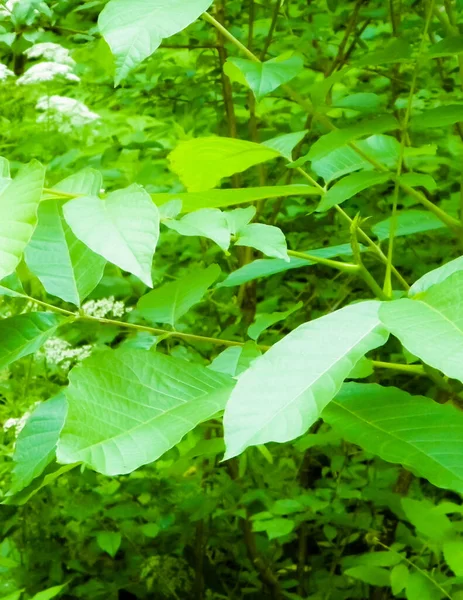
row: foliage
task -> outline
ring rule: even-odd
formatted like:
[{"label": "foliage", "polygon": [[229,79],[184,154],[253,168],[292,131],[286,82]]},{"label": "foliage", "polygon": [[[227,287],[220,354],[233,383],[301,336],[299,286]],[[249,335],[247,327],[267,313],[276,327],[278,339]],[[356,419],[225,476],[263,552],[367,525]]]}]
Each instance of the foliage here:
[{"label": "foliage", "polygon": [[1,478],[0,600],[93,599],[208,599],[370,600],[463,598],[463,255],[463,2],[459,0],[271,0],[8,0],[0,2],[0,348]]}]

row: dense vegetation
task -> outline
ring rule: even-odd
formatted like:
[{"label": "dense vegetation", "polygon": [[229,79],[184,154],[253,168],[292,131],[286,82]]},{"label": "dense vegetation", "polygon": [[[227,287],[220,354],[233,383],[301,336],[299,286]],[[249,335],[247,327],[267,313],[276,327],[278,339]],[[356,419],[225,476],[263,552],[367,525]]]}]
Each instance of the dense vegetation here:
[{"label": "dense vegetation", "polygon": [[1,0],[0,5],[0,199],[0,600],[92,599],[211,599],[416,600],[463,599],[463,109],[463,0]]}]

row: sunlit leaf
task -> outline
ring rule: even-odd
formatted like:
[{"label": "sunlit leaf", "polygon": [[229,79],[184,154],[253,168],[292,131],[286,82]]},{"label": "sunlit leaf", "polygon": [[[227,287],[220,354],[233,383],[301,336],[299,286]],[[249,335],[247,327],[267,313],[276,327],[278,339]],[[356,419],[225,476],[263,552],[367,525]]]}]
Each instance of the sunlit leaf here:
[{"label": "sunlit leaf", "polygon": [[235,245],[240,246],[246,246],[255,248],[267,256],[285,260],[289,262],[286,239],[281,229],[276,227],[259,223],[248,224],[238,232]]},{"label": "sunlit leaf", "polygon": [[316,210],[320,212],[328,210],[334,206],[340,204],[360,192],[373,186],[387,182],[391,178],[390,174],[380,173],[373,171],[364,171],[349,175],[334,184],[322,198]]}]

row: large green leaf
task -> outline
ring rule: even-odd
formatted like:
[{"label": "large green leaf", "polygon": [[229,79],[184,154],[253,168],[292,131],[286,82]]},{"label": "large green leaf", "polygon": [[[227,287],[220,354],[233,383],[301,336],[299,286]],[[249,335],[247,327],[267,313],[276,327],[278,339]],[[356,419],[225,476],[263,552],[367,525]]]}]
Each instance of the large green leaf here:
[{"label": "large green leaf", "polygon": [[307,157],[310,160],[315,161],[323,158],[333,151],[361,137],[384,133],[398,128],[398,123],[396,119],[390,115],[386,115],[370,119],[364,120],[349,127],[335,130],[322,136],[312,145]]},{"label": "large green leaf", "polygon": [[275,345],[262,357],[253,362],[249,370],[240,377],[227,405],[224,417],[225,438],[228,458],[238,455],[249,446],[263,444],[271,441],[286,442],[303,434],[319,417],[321,412],[337,393],[343,381],[349,374],[357,362],[370,350],[384,344],[387,339],[387,333],[381,325],[378,314],[381,303],[373,300],[349,306],[301,326]]},{"label": "large green leaf", "polygon": [[395,387],[384,387],[374,384],[347,383],[343,385],[339,394],[325,409],[322,415],[323,419],[329,423],[348,441],[356,444],[387,461],[401,464],[437,486],[463,493],[463,413],[452,406],[439,404],[424,396],[413,396]]},{"label": "large green leaf", "polygon": [[450,105],[437,107],[426,111],[412,118],[409,125],[414,129],[421,130],[429,128],[446,127],[454,124],[463,121],[463,104],[459,105]]},{"label": "large green leaf", "polygon": [[395,221],[391,218],[386,219],[374,225],[371,229],[381,242],[389,238],[392,223],[395,223],[394,231],[395,237],[406,236],[444,228],[445,226],[442,221],[431,212],[422,210],[410,210],[399,212],[395,218]]},{"label": "large green leaf", "polygon": [[440,370],[448,376],[463,381],[463,271],[458,271],[440,283],[434,285],[424,292],[411,299],[406,298],[383,304],[380,310],[380,318],[389,331],[395,335],[409,352],[431,366]]},{"label": "large green leaf", "polygon": [[176,173],[189,192],[198,192],[210,190],[218,185],[222,178],[230,176],[243,171],[255,165],[262,163],[280,156],[279,152],[260,144],[231,138],[210,136],[188,140],[180,143],[169,156],[172,171]]},{"label": "large green leaf", "polygon": [[[31,272],[37,276],[48,293],[78,306],[93,290],[101,280],[106,262],[103,257],[93,252],[75,236],[64,218],[61,205],[63,201],[55,200],[48,200],[40,204],[38,215],[38,224],[33,236],[25,252],[25,260]],[[73,175],[54,186],[55,190],[78,195],[98,195],[101,188],[102,181],[101,176],[98,172],[91,169],[87,169]]]},{"label": "large green leaf", "polygon": [[68,417],[57,450],[58,462],[65,463],[83,462],[103,474],[112,475],[128,473],[143,465],[154,461],[180,441],[185,434],[223,409],[235,382],[229,377],[206,368],[160,354],[138,350],[121,350],[101,352],[85,361],[71,372],[69,386],[66,391],[69,407]]},{"label": "large green leaf", "polygon": [[183,30],[209,8],[213,0],[146,0],[110,0],[101,13],[98,22],[100,30],[110,47],[116,59],[116,86],[126,77],[131,70],[156,51],[163,39],[171,36]]},{"label": "large green leaf", "polygon": [[[307,267],[317,263],[308,260],[291,257],[288,263],[285,259],[258,259],[240,268],[233,272],[222,282],[216,287],[231,287],[243,284],[253,280],[266,277],[291,270]],[[310,250],[306,251],[311,255],[323,258],[333,258],[339,256],[349,256],[353,253],[350,244],[345,244],[341,245]]]},{"label": "large green leaf", "polygon": [[152,286],[151,270],[153,257],[159,236],[160,219],[158,210],[148,193],[141,186],[134,184],[127,188],[110,193],[104,201],[96,196],[79,197],[65,204],[64,216],[74,235],[93,251],[124,270],[136,275],[148,286]]},{"label": "large green leaf", "polygon": [[218,277],[221,271],[218,265],[212,265],[205,269],[196,269],[192,270],[182,277],[173,282],[168,283],[151,291],[139,300],[137,307],[142,315],[148,320],[157,323],[167,323],[174,327],[180,318],[189,311],[192,306],[200,302],[206,292]]},{"label": "large green leaf", "polygon": [[360,192],[373,186],[381,184],[386,182],[390,179],[391,175],[387,173],[380,173],[373,171],[362,171],[362,172],[351,174],[335,183],[322,198],[316,210],[320,212],[328,210],[334,206],[340,204]]},{"label": "large green leaf", "polygon": [[55,453],[60,433],[63,427],[67,411],[67,403],[63,393],[39,405],[30,416],[20,433],[16,442],[15,451],[13,459],[15,464],[12,474],[13,476],[11,488],[7,495],[12,495],[18,493],[31,483],[33,479],[39,476],[55,457]]},{"label": "large green leaf", "polygon": [[283,84],[287,83],[295,77],[303,70],[304,64],[302,58],[296,55],[290,56],[285,55],[262,62],[257,62],[241,58],[229,58],[225,66],[225,72],[229,63],[239,70],[247,84],[254,94],[257,100],[260,100]]},{"label": "large green leaf", "polygon": [[445,264],[438,268],[427,273],[413,284],[409,292],[409,296],[414,296],[422,292],[424,292],[432,286],[442,282],[455,273],[459,271],[463,271],[463,256],[461,256],[456,259]]},{"label": "large green leaf", "polygon": [[320,189],[306,185],[288,185],[281,186],[234,189],[219,189],[202,192],[181,193],[177,194],[173,193],[160,193],[151,195],[154,202],[159,206],[164,204],[173,200],[182,200],[182,212],[191,212],[205,208],[220,208],[274,198],[294,196],[320,196]]},{"label": "large green leaf", "polygon": [[0,194],[0,280],[14,272],[22,257],[23,252],[32,237],[37,221],[37,211],[42,194],[45,171],[44,167],[36,161],[21,169],[16,177]]},{"label": "large green leaf", "polygon": [[0,369],[23,357],[36,352],[64,321],[64,318],[52,313],[36,312],[32,312],[0,320]]}]

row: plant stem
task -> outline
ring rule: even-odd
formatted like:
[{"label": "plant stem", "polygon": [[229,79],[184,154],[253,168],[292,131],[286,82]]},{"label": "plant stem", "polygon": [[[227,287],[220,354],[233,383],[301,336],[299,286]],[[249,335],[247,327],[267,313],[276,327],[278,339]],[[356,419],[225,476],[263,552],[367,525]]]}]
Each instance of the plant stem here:
[{"label": "plant stem", "polygon": [[288,255],[292,257],[302,259],[319,264],[325,265],[336,269],[342,272],[349,273],[358,273],[360,270],[359,265],[352,263],[346,263],[329,259],[306,253],[288,250]]},{"label": "plant stem", "polygon": [[427,373],[422,365],[411,365],[396,363],[392,363],[380,361],[371,361],[373,368],[382,369],[387,369],[406,373],[411,374],[423,376],[427,376]]}]

